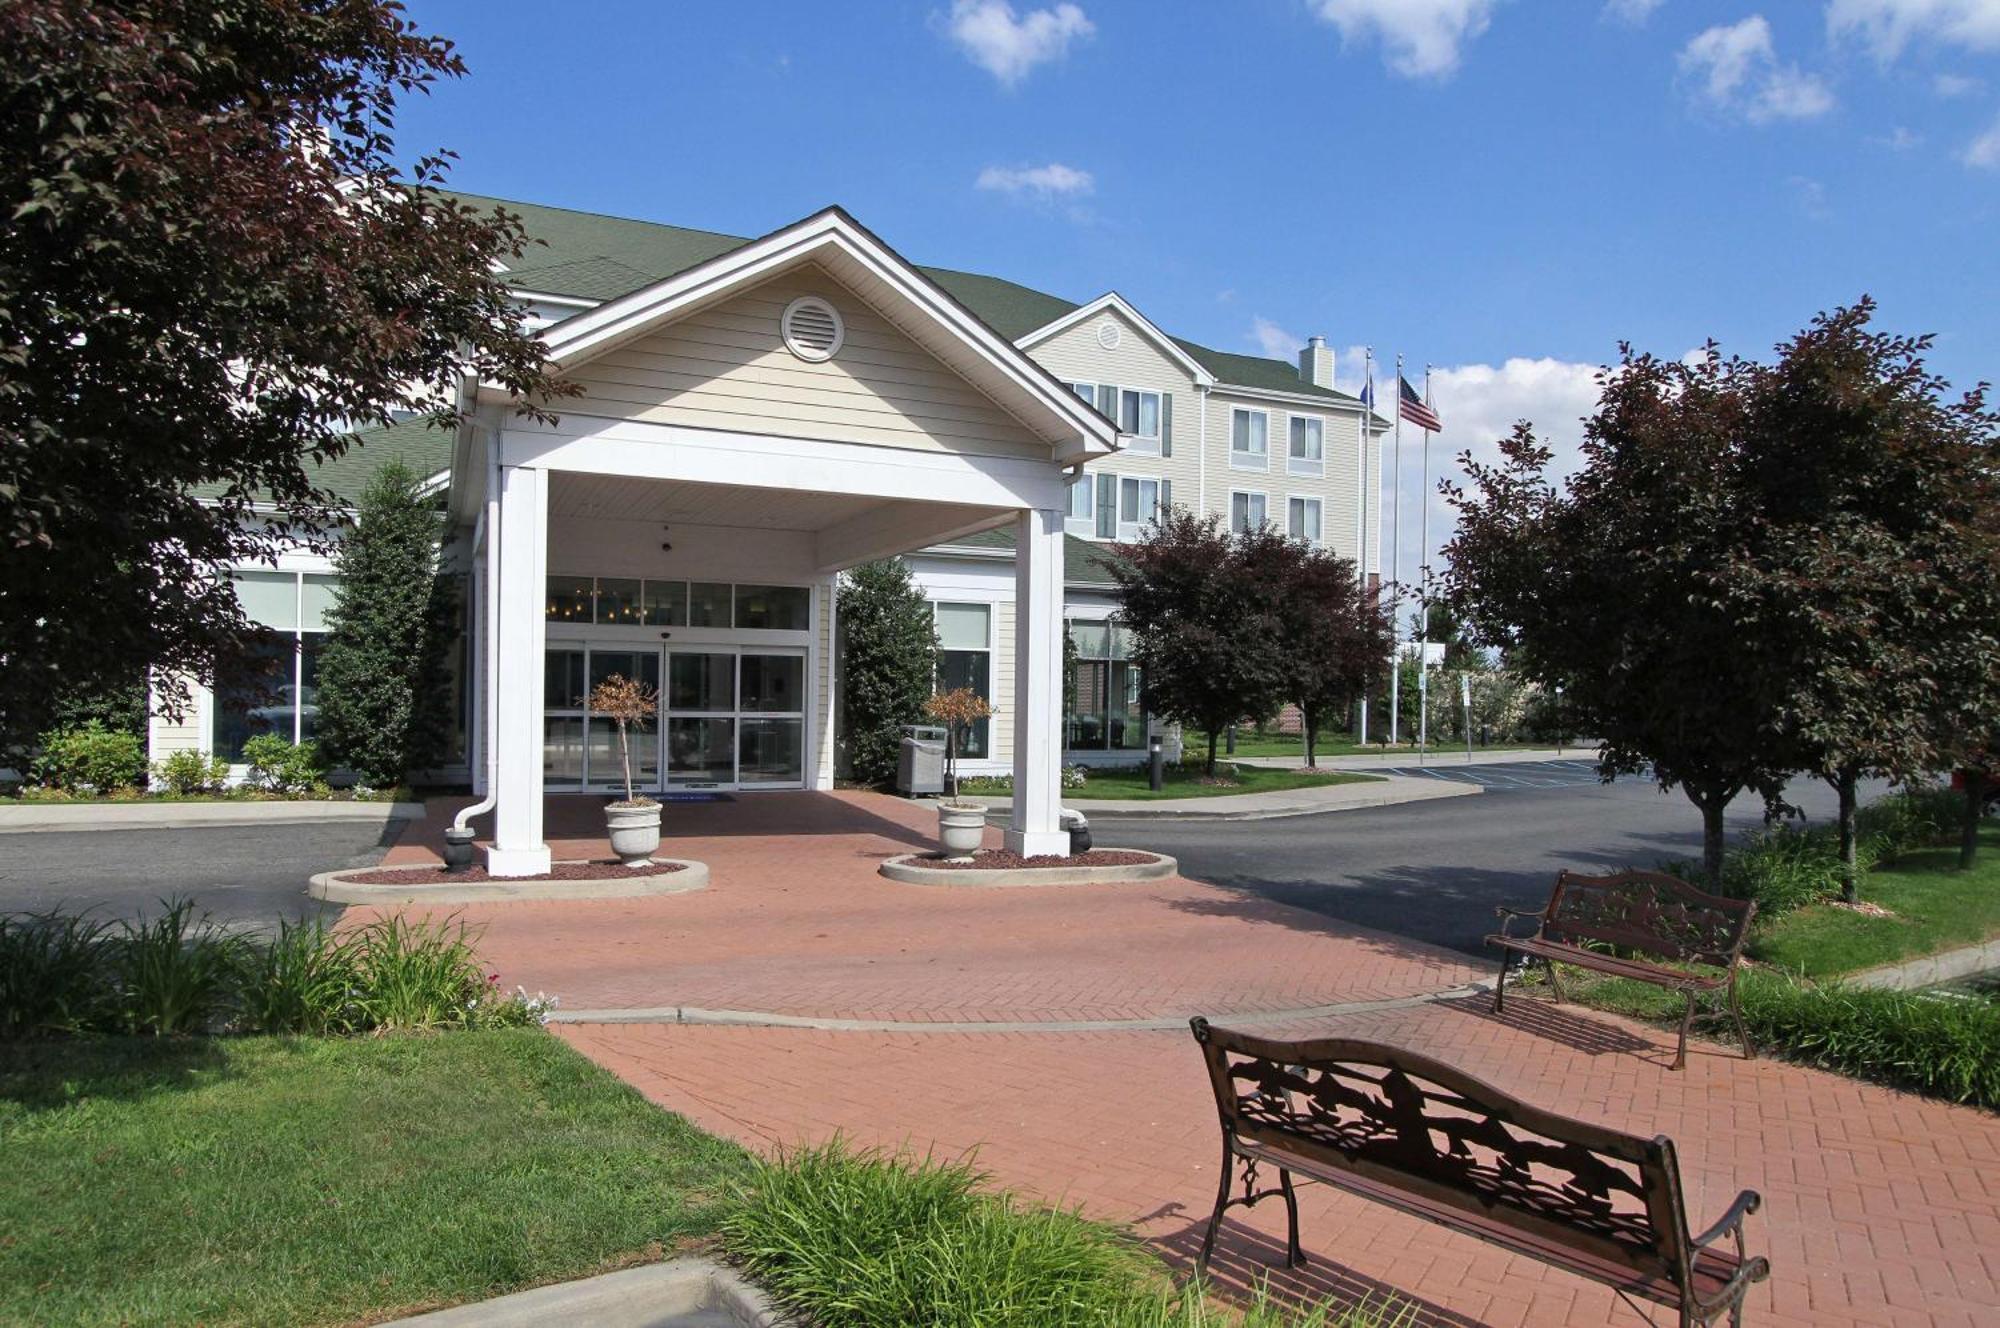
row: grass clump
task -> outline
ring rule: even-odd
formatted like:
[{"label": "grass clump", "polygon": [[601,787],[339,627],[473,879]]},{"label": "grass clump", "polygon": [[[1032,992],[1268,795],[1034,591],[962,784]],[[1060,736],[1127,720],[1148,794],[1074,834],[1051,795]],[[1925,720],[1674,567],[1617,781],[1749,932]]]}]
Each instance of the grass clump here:
[{"label": "grass clump", "polygon": [[541,1030],[478,1030],[448,1037],[111,1039],[0,1044],[0,1146],[9,1179],[0,1188],[0,1322],[63,1325],[126,1323],[303,1324],[371,1322],[653,1259],[715,1228],[745,1169],[741,1151],[648,1104],[640,1095]]},{"label": "grass clump", "polygon": [[352,932],[338,933],[319,920],[284,925],[269,942],[229,933],[177,898],[153,918],[108,925],[67,913],[0,915],[0,1039],[87,1034],[189,1035],[221,1032],[318,1035],[539,1024],[556,1003],[551,997],[501,990],[497,975],[484,973],[470,931],[458,920],[388,918]]},{"label": "grass clump", "polygon": [[[1795,1061],[1986,1109],[2000,1109],[2000,1002],[1957,994],[1869,989],[1812,983],[1786,974],[1752,969],[1741,974],[1739,992],[1743,1018],[1759,1051],[1779,1053]],[[1596,1007],[1641,1018],[1665,1021],[1678,1020],[1681,1002],[1675,994],[1650,985],[1614,978],[1592,978],[1578,970],[1566,970],[1578,999]]]},{"label": "grass clump", "polygon": [[1174,1325],[1187,1328],[1242,1322],[1262,1328],[1360,1328],[1397,1322],[1385,1311],[1327,1306],[1296,1310],[1261,1296],[1247,1319],[1212,1306],[1198,1287],[1174,1289],[1163,1266],[1122,1232],[1066,1211],[1041,1207],[983,1189],[985,1177],[965,1164],[855,1150],[837,1141],[757,1163],[742,1202],[722,1223],[723,1247],[780,1300],[821,1328],[896,1328],[911,1324],[964,1328],[1019,1324],[1129,1328]]}]

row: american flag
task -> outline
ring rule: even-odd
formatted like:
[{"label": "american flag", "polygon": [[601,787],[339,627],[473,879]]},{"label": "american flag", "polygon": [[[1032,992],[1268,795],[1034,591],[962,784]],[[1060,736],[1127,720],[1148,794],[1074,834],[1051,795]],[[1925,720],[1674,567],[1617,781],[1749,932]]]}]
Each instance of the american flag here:
[{"label": "american flag", "polygon": [[1400,417],[1425,431],[1442,432],[1441,419],[1404,378],[1399,375],[1400,395]]}]

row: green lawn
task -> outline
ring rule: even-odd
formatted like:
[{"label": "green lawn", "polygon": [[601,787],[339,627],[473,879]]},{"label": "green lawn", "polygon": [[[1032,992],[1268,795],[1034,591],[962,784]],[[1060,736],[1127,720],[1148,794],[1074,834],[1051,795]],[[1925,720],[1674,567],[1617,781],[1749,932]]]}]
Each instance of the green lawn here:
[{"label": "green lawn", "polygon": [[1981,833],[1981,852],[1971,871],[1957,870],[1955,848],[1925,849],[1906,854],[1894,864],[1863,875],[1861,898],[1890,910],[1892,917],[1875,917],[1825,904],[1786,913],[1760,928],[1749,952],[1757,959],[1815,979],[1877,966],[1983,941],[2000,933],[2000,824],[1988,823]]},{"label": "green lawn", "polygon": [[1099,799],[1134,800],[1164,800],[1279,791],[1360,782],[1380,782],[1379,776],[1348,772],[1273,769],[1249,766],[1228,766],[1218,760],[1218,783],[1203,782],[1198,765],[1168,768],[1164,790],[1153,792],[1144,769],[1091,770],[1084,787],[1063,790],[1064,801]]},{"label": "green lawn", "polygon": [[660,1110],[538,1028],[363,1039],[109,1040],[0,1045],[0,1322],[52,1324],[146,1323],[335,1323],[441,1306],[612,1268],[713,1230],[746,1160],[737,1149]]}]

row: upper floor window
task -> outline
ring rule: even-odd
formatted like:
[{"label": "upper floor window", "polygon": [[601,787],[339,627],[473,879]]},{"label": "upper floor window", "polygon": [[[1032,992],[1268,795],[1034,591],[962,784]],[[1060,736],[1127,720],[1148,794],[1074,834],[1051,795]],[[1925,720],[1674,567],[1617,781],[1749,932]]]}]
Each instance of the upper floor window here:
[{"label": "upper floor window", "polygon": [[1164,482],[1152,478],[1118,477],[1119,501],[1117,538],[1124,541],[1136,541],[1144,535],[1145,529],[1157,520],[1161,507]]},{"label": "upper floor window", "polygon": [[1291,537],[1316,546],[1322,541],[1322,502],[1318,498],[1294,496],[1288,499],[1288,533]]},{"label": "upper floor window", "polygon": [[1231,450],[1230,459],[1232,468],[1262,470],[1268,467],[1268,415],[1265,411],[1234,407],[1231,416]]},{"label": "upper floor window", "polygon": [[1246,534],[1263,527],[1267,522],[1266,495],[1260,492],[1232,491],[1230,498],[1230,529],[1232,534]]},{"label": "upper floor window", "polygon": [[1128,450],[1141,453],[1155,453],[1161,450],[1162,418],[1161,393],[1121,387],[1118,391],[1119,406],[1117,420],[1120,430],[1131,436]]},{"label": "upper floor window", "polygon": [[1288,469],[1291,474],[1320,475],[1324,474],[1324,421],[1321,417],[1293,415],[1289,418],[1290,432],[1288,458]]},{"label": "upper floor window", "polygon": [[1086,537],[1094,533],[1093,476],[1085,472],[1074,476],[1067,482],[1066,532]]}]

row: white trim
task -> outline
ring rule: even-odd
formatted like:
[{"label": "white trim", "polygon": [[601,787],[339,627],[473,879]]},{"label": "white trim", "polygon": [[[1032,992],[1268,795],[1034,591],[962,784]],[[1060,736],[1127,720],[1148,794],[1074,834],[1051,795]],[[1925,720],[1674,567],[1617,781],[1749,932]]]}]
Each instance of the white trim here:
[{"label": "white trim", "polygon": [[[1271,443],[1270,437],[1272,412],[1263,408],[1231,405],[1228,443],[1229,451],[1229,468],[1235,471],[1258,472],[1268,472]],[[1234,447],[1235,419],[1239,414],[1247,417],[1253,415],[1261,417],[1264,422],[1264,448],[1262,452],[1240,451]]]},{"label": "white trim", "polygon": [[1207,386],[1216,383],[1215,377],[1156,325],[1116,292],[1112,291],[1023,336],[1015,344],[1024,350],[1040,343],[1107,310],[1116,312],[1130,322],[1169,359],[1188,373],[1197,386]]},{"label": "white trim", "polygon": [[1246,507],[1246,531],[1238,532],[1235,527],[1233,507],[1233,501],[1236,496],[1254,497],[1260,501],[1263,507],[1263,516],[1258,525],[1270,526],[1268,491],[1232,488],[1229,492],[1229,506],[1226,514],[1228,531],[1232,534],[1243,533],[1255,528],[1248,524],[1248,511]]},{"label": "white trim", "polygon": [[[1240,385],[1224,382],[1217,384],[1216,391],[1225,397],[1240,396],[1258,400],[1302,405],[1321,410],[1338,411],[1366,416],[1370,414],[1367,407],[1358,401]],[[1376,414],[1372,428],[1385,433],[1391,426],[1388,420]]]},{"label": "white trim", "polygon": [[[910,264],[837,208],[830,208],[712,260],[553,325],[541,333],[551,367],[562,371],[667,321],[825,252],[837,251],[867,271],[935,325],[953,334],[979,365],[996,372],[1039,409],[1042,418],[1025,422],[1050,443],[1058,460],[1068,461],[1113,454],[1118,448],[1117,433],[1107,420],[1087,407],[1049,371],[995,333]],[[501,391],[497,383],[487,383],[488,390]]]},{"label": "white trim", "polygon": [[[1288,412],[1286,418],[1286,431],[1285,469],[1287,474],[1293,476],[1323,478],[1326,473],[1325,457],[1326,451],[1327,417],[1306,412]],[[1316,423],[1319,427],[1320,455],[1318,459],[1295,457],[1292,453],[1292,428],[1296,423]]]}]

